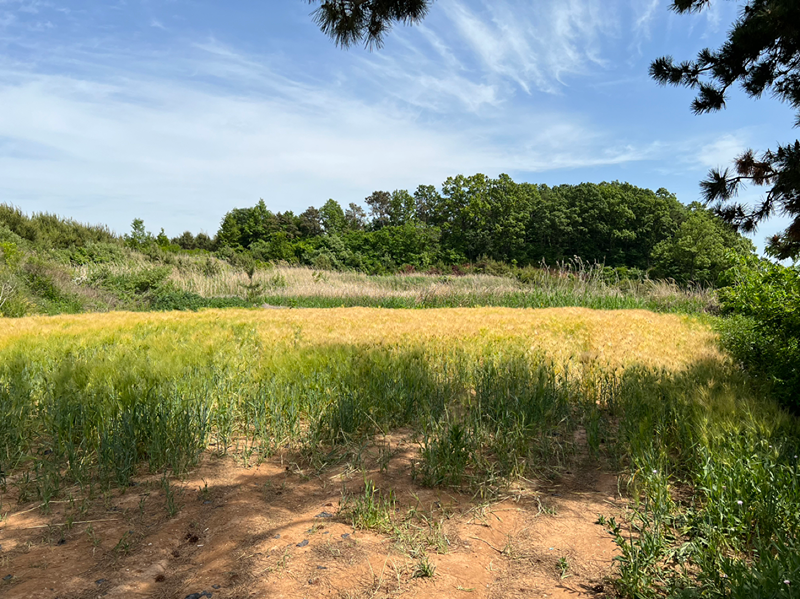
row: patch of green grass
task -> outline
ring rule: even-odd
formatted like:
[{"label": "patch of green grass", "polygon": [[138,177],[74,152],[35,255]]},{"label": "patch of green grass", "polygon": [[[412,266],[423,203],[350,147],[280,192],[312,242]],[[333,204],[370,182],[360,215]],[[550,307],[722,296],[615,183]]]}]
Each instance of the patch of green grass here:
[{"label": "patch of green grass", "polygon": [[341,514],[349,520],[355,529],[372,530],[385,533],[390,533],[394,529],[393,516],[396,506],[396,502],[393,492],[383,493],[377,488],[371,480],[365,480],[364,491],[357,494],[349,494],[343,491]]}]

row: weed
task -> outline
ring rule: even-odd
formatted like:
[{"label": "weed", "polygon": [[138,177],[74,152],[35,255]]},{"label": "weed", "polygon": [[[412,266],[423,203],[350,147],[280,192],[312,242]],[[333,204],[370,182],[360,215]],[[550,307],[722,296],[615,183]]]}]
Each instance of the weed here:
[{"label": "weed", "polygon": [[165,497],[165,505],[168,517],[171,518],[178,514],[179,508],[175,495],[175,491],[170,482],[166,472],[165,472],[161,482],[162,487]]},{"label": "weed", "polygon": [[203,487],[199,487],[198,490],[199,500],[204,502],[211,500],[211,492],[208,486],[208,484],[203,478]]},{"label": "weed", "polygon": [[86,527],[85,531],[90,541],[95,549],[101,544],[101,540],[97,535],[92,525],[91,524]]},{"label": "weed", "polygon": [[416,561],[412,574],[412,578],[433,578],[435,575],[436,567],[425,554]]},{"label": "weed", "polygon": [[130,552],[133,539],[133,531],[126,531],[114,547],[113,550],[116,555],[126,555]]},{"label": "weed", "polygon": [[375,530],[381,532],[391,532],[393,528],[393,516],[396,504],[393,491],[383,495],[371,480],[365,480],[363,492],[352,495],[343,490],[341,504],[341,513],[351,521],[354,528],[359,529]]}]

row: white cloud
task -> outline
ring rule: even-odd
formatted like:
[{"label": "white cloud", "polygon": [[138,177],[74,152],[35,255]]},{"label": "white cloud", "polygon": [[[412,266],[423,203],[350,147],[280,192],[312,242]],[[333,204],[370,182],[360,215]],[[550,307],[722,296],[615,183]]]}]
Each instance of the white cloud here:
[{"label": "white cloud", "polygon": [[[627,47],[616,10],[630,0],[497,0],[439,0],[422,27],[394,30],[383,52],[341,52],[328,45],[308,51],[296,38],[275,53],[244,52],[217,40],[233,38],[217,29],[205,39],[171,19],[168,35],[150,35],[147,46],[131,37],[32,38],[25,62],[0,62],[0,197],[27,210],[47,210],[126,230],[134,217],[144,217],[149,227],[164,226],[171,235],[188,228],[214,231],[222,215],[232,207],[250,205],[262,196],[274,210],[299,210],[333,197],[343,203],[361,200],[376,188],[412,188],[421,183],[436,184],[457,173],[518,174],[619,165],[669,155],[670,149],[641,135],[636,125],[618,128],[582,76],[601,69],[604,81],[615,67],[606,61],[610,40]],[[631,22],[643,32],[651,19],[645,11]],[[136,25],[163,26],[155,18]],[[561,94],[570,85],[579,90],[576,95]],[[242,40],[242,47],[259,48],[258,43]],[[70,29],[62,26],[55,34],[65,37]]]},{"label": "white cloud", "polygon": [[[92,72],[94,77],[45,74],[7,67],[0,75],[0,196],[28,210],[44,210],[69,215],[81,220],[106,222],[120,231],[137,215],[175,235],[186,227],[215,231],[219,218],[233,206],[251,205],[261,196],[275,209],[300,210],[333,197],[343,203],[360,200],[376,188],[414,187],[421,183],[439,184],[447,176],[459,173],[529,172],[640,160],[643,153],[622,143],[612,143],[583,118],[568,113],[497,105],[496,88],[470,83],[455,72],[450,79],[418,79],[415,94],[427,90],[430,97],[408,102],[388,99],[375,102],[346,86],[285,75],[295,66],[274,58],[262,60],[243,55],[216,42],[204,44],[200,55],[174,57],[162,72],[153,64],[120,65],[120,56],[114,56],[115,71],[83,65],[81,72]],[[465,96],[455,102],[466,107],[446,115],[420,109],[425,102],[442,103],[455,94]],[[481,114],[469,116],[470,101],[485,106]],[[460,119],[469,119],[469,128],[457,125]],[[191,73],[191,77],[177,78],[176,72]]]},{"label": "white cloud", "polygon": [[735,133],[722,135],[713,141],[702,146],[696,156],[696,161],[703,166],[707,168],[725,168],[729,167],[735,158],[747,149],[747,145],[743,133],[737,132]]}]

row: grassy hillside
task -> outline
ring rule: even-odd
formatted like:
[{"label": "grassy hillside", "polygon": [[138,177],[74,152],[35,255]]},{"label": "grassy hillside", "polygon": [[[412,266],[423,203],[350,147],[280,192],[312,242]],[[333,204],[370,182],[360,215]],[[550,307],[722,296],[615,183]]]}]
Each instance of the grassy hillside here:
[{"label": "grassy hillside", "polygon": [[575,261],[551,267],[518,267],[490,261],[445,268],[433,268],[428,272],[369,276],[355,271],[336,272],[257,261],[248,256],[227,252],[212,253],[205,250],[182,250],[177,246],[116,237],[103,227],[93,227],[49,215],[26,216],[16,209],[2,205],[0,209],[0,315],[17,317],[27,315],[133,310],[138,311],[260,306],[264,304],[298,307],[366,306],[396,308],[496,306],[541,308],[546,307],[573,306],[608,309],[639,308],[668,312],[699,312],[716,310],[715,293],[707,289],[680,287],[671,282],[626,277],[626,272]]}]

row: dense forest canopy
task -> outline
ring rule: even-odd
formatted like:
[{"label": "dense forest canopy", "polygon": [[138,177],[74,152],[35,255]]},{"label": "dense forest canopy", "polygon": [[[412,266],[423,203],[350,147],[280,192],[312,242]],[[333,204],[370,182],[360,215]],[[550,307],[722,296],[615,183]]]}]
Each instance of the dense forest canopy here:
[{"label": "dense forest canopy", "polygon": [[507,174],[494,178],[477,175],[449,177],[440,188],[422,184],[415,190],[376,191],[364,199],[368,212],[352,202],[346,210],[331,198],[320,208],[310,207],[300,214],[271,211],[263,200],[249,208],[237,208],[224,215],[215,239],[187,232],[171,241],[182,248],[251,253],[257,260],[286,262],[328,268],[383,272],[405,267],[424,269],[437,265],[455,265],[487,259],[519,265],[551,264],[576,257],[588,262],[596,262],[686,282],[716,283],[727,266],[727,253],[751,254],[753,245],[697,203],[687,207],[664,188],[654,191],[619,182],[555,186],[514,182]]}]

